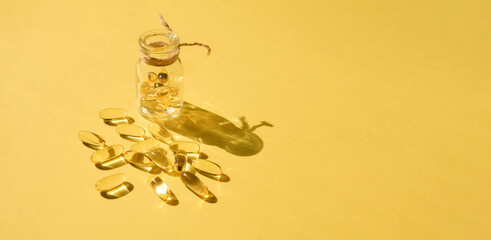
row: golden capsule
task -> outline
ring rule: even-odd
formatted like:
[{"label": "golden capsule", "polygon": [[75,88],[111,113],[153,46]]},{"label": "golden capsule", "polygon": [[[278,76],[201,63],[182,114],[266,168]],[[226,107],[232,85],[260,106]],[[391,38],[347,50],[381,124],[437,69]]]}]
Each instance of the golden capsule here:
[{"label": "golden capsule", "polygon": [[125,118],[110,119],[106,119],[105,118],[104,123],[110,126],[116,126],[120,124],[131,124],[135,122],[135,120],[133,118],[129,117]]},{"label": "golden capsule", "polygon": [[181,172],[183,171],[185,166],[187,162],[187,156],[185,152],[181,151],[179,151],[175,156],[175,163],[176,171],[180,173]]},{"label": "golden capsule", "polygon": [[127,163],[123,156],[121,155],[120,155],[116,157],[105,161],[104,162],[96,163],[95,165],[98,169],[105,170],[109,170],[113,169],[126,165]]},{"label": "golden capsule", "polygon": [[151,187],[153,188],[155,192],[159,197],[161,199],[166,203],[170,205],[178,205],[179,201],[175,195],[168,187],[159,176],[151,176],[149,177],[150,181],[149,182]]},{"label": "golden capsule", "polygon": [[117,199],[122,197],[126,195],[131,192],[134,188],[134,187],[131,183],[127,182],[125,182],[120,185],[112,189],[106,191],[102,191],[100,192],[101,196],[107,199]]},{"label": "golden capsule", "polygon": [[121,124],[117,125],[116,130],[120,135],[122,137],[128,140],[133,141],[143,141],[145,138],[145,130],[139,126],[127,124]]},{"label": "golden capsule", "polygon": [[189,159],[191,160],[196,159],[207,159],[209,158],[207,154],[203,152],[198,152],[200,153],[187,153],[188,160]]},{"label": "golden capsule", "polygon": [[173,141],[173,136],[166,128],[159,125],[155,123],[152,123],[148,125],[148,130],[154,138],[163,142],[169,144]]},{"label": "golden capsule", "polygon": [[97,191],[106,191],[115,188],[125,182],[126,178],[126,176],[122,173],[117,173],[112,175],[111,175],[99,180],[99,181],[96,182],[95,187]]},{"label": "golden capsule", "polygon": [[196,175],[196,170],[189,162],[187,163],[186,163],[184,167],[182,172],[189,172],[195,175]]},{"label": "golden capsule", "polygon": [[127,118],[128,114],[127,110],[120,108],[108,108],[101,110],[99,114],[100,118],[105,119],[122,119]]},{"label": "golden capsule", "polygon": [[88,131],[81,131],[78,133],[78,137],[83,143],[83,144],[90,148],[95,149],[103,149],[106,145],[105,146],[105,141],[103,138],[96,134],[92,132]]},{"label": "golden capsule", "polygon": [[169,172],[173,170],[173,165],[166,156],[167,152],[165,149],[159,147],[151,150],[147,153],[147,155],[151,162],[165,172]]},{"label": "golden capsule", "polygon": [[131,150],[139,152],[145,154],[152,149],[156,148],[160,146],[160,142],[155,139],[151,138],[150,138],[134,144],[131,148]]},{"label": "golden capsule", "polygon": [[144,82],[139,85],[139,90],[141,95],[145,95],[149,93],[150,93],[153,88],[153,85],[155,85],[148,82]]},{"label": "golden capsule", "polygon": [[185,186],[199,197],[204,200],[211,203],[217,202],[217,199],[214,194],[210,191],[209,190],[200,179],[193,174],[189,172],[183,172],[181,175],[181,180],[185,185]]},{"label": "golden capsule", "polygon": [[161,172],[160,168],[159,168],[153,164],[147,156],[141,153],[135,151],[129,150],[131,151],[127,151],[123,154],[124,158],[129,164],[138,169],[152,174],[160,174]]},{"label": "golden capsule", "polygon": [[194,153],[194,154],[199,153],[200,149],[200,145],[194,142],[188,141],[174,141],[170,146],[170,150],[174,152],[179,152],[177,151],[181,150],[187,153],[187,154]]},{"label": "golden capsule", "polygon": [[157,79],[157,75],[153,72],[149,72],[147,76],[147,80],[151,82],[155,82]]},{"label": "golden capsule", "polygon": [[191,165],[195,168],[197,172],[208,175],[211,175],[218,176],[222,175],[222,171],[221,167],[217,164],[211,161],[204,159],[196,159],[192,161]]},{"label": "golden capsule", "polygon": [[123,146],[118,144],[110,146],[109,146],[93,153],[91,157],[91,161],[94,163],[101,163],[111,159],[113,159],[123,154],[124,150]]}]

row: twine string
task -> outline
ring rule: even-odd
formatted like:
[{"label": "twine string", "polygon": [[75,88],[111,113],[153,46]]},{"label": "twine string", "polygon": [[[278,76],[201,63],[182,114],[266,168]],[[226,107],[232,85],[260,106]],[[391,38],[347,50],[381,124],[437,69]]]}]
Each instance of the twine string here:
[{"label": "twine string", "polygon": [[[147,64],[155,66],[166,66],[171,64],[175,62],[178,58],[180,51],[180,47],[183,46],[198,46],[205,47],[208,51],[208,56],[211,52],[211,48],[207,45],[202,43],[196,42],[192,43],[183,43],[179,44],[178,48],[170,54],[170,56],[164,59],[158,58],[150,57],[150,52],[142,48],[141,51],[141,57]],[[172,32],[174,31],[171,28],[163,18],[160,12],[158,16],[160,21],[166,29]],[[165,47],[167,44],[164,42],[153,42],[148,45],[154,47]]]},{"label": "twine string", "polygon": [[[210,55],[211,51],[211,47],[205,44],[197,42],[193,43],[182,43],[178,46],[180,47],[183,46],[198,46],[205,47],[208,51],[208,55]],[[173,31],[168,24],[163,18],[160,12],[158,16],[160,21],[166,29],[172,32],[174,32]]]}]

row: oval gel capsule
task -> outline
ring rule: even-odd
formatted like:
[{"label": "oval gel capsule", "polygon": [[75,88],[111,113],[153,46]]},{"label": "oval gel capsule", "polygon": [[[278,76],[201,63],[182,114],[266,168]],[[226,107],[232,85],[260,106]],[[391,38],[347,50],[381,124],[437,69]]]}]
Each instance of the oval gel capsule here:
[{"label": "oval gel capsule", "polygon": [[178,205],[179,201],[175,195],[168,187],[159,176],[151,176],[150,179],[150,185],[155,192],[159,197],[161,199],[165,202],[170,205]]},{"label": "oval gel capsule", "polygon": [[135,122],[133,118],[129,117],[125,118],[110,119],[106,119],[105,118],[104,123],[111,126],[116,126],[120,124],[131,124]]},{"label": "oval gel capsule", "polygon": [[192,161],[191,165],[200,173],[208,175],[218,176],[222,175],[222,171],[221,167],[217,164],[208,160],[204,159],[196,159]]},{"label": "oval gel capsule", "polygon": [[180,173],[183,171],[185,166],[187,162],[187,156],[185,152],[181,151],[179,151],[175,156],[175,163],[176,171]]},{"label": "oval gel capsule", "polygon": [[101,163],[119,156],[124,153],[124,149],[122,145],[117,144],[115,145],[109,146],[93,153],[91,157],[91,161],[94,163]]},{"label": "oval gel capsule", "polygon": [[131,183],[127,182],[125,182],[120,185],[112,189],[106,191],[102,191],[100,192],[101,196],[107,199],[117,199],[122,197],[126,195],[131,192],[134,188],[134,187]]},{"label": "oval gel capsule", "polygon": [[131,151],[126,151],[123,156],[124,156],[124,159],[134,167],[143,171],[153,174],[160,174],[161,170],[150,161],[147,156],[141,153],[135,151],[129,150]]},{"label": "oval gel capsule", "polygon": [[170,150],[174,152],[178,152],[180,149],[188,154],[195,154],[199,153],[200,149],[200,145],[194,142],[188,141],[174,141],[170,146]]},{"label": "oval gel capsule", "polygon": [[118,173],[111,175],[99,180],[96,184],[95,187],[97,191],[105,191],[110,190],[124,183],[126,179],[125,175],[122,173]]},{"label": "oval gel capsule", "polygon": [[152,123],[148,125],[148,130],[154,138],[155,138],[165,143],[170,144],[173,140],[173,135],[165,128],[155,123]]},{"label": "oval gel capsule", "polygon": [[127,110],[120,108],[108,108],[101,110],[99,113],[100,118],[105,119],[122,119],[127,118],[128,114]]},{"label": "oval gel capsule", "polygon": [[100,136],[92,132],[88,131],[81,131],[78,133],[78,137],[83,143],[83,144],[91,148],[96,149],[102,149],[106,146],[105,144],[105,140]]},{"label": "oval gel capsule", "polygon": [[197,177],[191,173],[189,172],[183,172],[181,175],[181,180],[185,185],[185,186],[199,197],[204,200],[211,203],[217,202],[217,199],[214,194],[210,192],[207,186],[205,186],[203,182]]},{"label": "oval gel capsule", "polygon": [[123,138],[133,141],[143,141],[144,139],[145,134],[145,130],[139,126],[127,124],[121,124],[117,125],[116,130]]},{"label": "oval gel capsule", "polygon": [[157,148],[150,150],[147,154],[148,158],[152,161],[152,163],[163,170],[167,173],[173,170],[173,165],[169,160],[166,155],[167,151],[165,149],[161,148]]},{"label": "oval gel capsule", "polygon": [[145,140],[134,144],[131,148],[131,150],[146,154],[147,153],[152,149],[159,147],[161,143],[158,141],[152,138],[150,138]]}]

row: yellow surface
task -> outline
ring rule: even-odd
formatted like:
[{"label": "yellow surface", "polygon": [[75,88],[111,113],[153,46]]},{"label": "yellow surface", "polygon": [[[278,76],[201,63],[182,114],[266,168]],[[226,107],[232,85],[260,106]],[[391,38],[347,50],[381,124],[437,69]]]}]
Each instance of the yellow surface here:
[{"label": "yellow surface", "polygon": [[[2,1],[0,9],[0,88],[1,150],[0,239],[418,239],[491,239],[491,60],[490,1],[245,1]],[[213,146],[203,146],[211,159],[219,163],[231,178],[229,183],[220,183],[206,178],[202,179],[218,197],[216,204],[203,202],[186,189],[178,179],[167,177],[165,181],[180,200],[177,206],[166,205],[150,190],[145,173],[128,166],[108,171],[96,169],[89,159],[92,150],[83,146],[77,138],[78,130],[97,132],[109,142],[132,146],[98,118],[99,109],[110,107],[125,107],[141,127],[148,124],[135,110],[135,67],[139,52],[137,40],[142,32],[159,27],[157,12],[161,12],[183,42],[201,41],[212,46],[212,53],[208,58],[204,49],[197,47],[183,48],[181,56],[185,69],[185,100],[240,124],[239,117],[244,115],[251,126],[265,120],[275,125],[271,128],[261,127],[255,131],[264,142],[264,149],[252,157],[239,157]],[[100,178],[123,171],[136,189],[125,197],[115,200],[103,199],[93,186]]]}]

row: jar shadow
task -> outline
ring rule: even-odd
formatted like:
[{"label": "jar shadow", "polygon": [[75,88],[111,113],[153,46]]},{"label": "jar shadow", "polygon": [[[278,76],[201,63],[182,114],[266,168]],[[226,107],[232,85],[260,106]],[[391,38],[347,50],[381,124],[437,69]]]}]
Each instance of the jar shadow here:
[{"label": "jar shadow", "polygon": [[262,139],[257,135],[253,131],[262,126],[274,127],[273,125],[265,121],[251,127],[246,121],[245,117],[240,118],[242,126],[238,127],[226,118],[211,112],[187,102],[184,102],[181,114],[174,119],[159,122],[160,125],[179,134],[198,142],[219,147],[234,155],[241,156],[251,156],[260,152],[264,146]]}]

